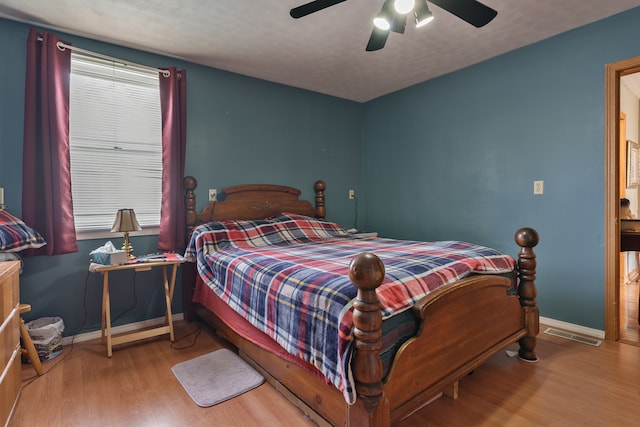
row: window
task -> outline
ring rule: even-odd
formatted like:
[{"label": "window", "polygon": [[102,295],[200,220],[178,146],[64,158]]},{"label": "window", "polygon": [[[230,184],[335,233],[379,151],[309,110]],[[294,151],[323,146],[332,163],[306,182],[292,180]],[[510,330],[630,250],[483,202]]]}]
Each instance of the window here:
[{"label": "window", "polygon": [[162,126],[158,72],[112,62],[72,52],[71,63],[69,120],[70,124],[70,149],[72,192],[76,231],[81,235],[85,232],[110,230],[117,210],[123,208],[133,208],[142,227],[158,227],[160,220],[162,181]]}]

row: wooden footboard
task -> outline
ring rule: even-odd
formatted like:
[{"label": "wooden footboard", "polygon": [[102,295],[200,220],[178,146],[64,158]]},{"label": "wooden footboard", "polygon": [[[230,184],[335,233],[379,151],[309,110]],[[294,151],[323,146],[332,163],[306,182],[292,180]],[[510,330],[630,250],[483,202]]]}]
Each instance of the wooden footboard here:
[{"label": "wooden footboard", "polygon": [[538,235],[532,228],[521,228],[516,234],[516,242],[521,248],[518,259],[519,286],[516,293],[511,279],[488,275],[473,276],[435,290],[414,306],[414,314],[422,320],[419,332],[399,349],[387,377],[382,380],[382,364],[378,356],[381,318],[375,289],[384,279],[384,264],[373,254],[360,255],[352,261],[350,276],[353,283],[359,289],[354,311],[354,332],[357,351],[353,369],[356,380],[358,395],[368,416],[364,418],[359,414],[355,425],[387,426],[403,419],[441,392],[475,369],[499,351],[517,341],[520,345],[519,356],[528,361],[536,361],[535,346],[539,326],[536,302],[535,275],[536,262],[533,248],[538,242]]},{"label": "wooden footboard", "polygon": [[[387,377],[383,379],[383,367],[379,352],[382,320],[376,289],[384,279],[384,264],[373,254],[360,254],[352,260],[349,269],[350,280],[358,289],[353,315],[355,352],[353,366],[358,399],[354,405],[347,405],[340,391],[322,382],[307,370],[281,359],[237,334],[216,314],[200,308],[199,315],[239,348],[240,352],[264,373],[273,385],[320,424],[372,427],[387,427],[404,418],[510,344],[519,342],[519,357],[530,362],[536,360],[535,348],[539,325],[535,283],[536,261],[533,249],[538,244],[538,235],[532,228],[521,228],[514,237],[520,248],[518,259],[518,285],[516,290],[511,280],[500,276],[484,275],[473,276],[435,290],[416,304],[412,311],[421,321],[417,335],[404,343],[397,353]],[[236,219],[194,213],[196,180],[188,176],[185,181],[188,230],[192,229],[198,218],[202,221],[213,219]],[[191,302],[193,285],[195,281],[195,266],[189,263],[183,271],[185,294],[185,319],[195,318],[195,308]],[[316,209],[310,209],[318,216],[324,216],[324,183],[320,180],[316,185]],[[257,205],[262,212],[266,199],[253,195],[246,202],[250,217]],[[291,203],[289,186],[280,191],[266,185],[272,199],[284,190]],[[269,209],[281,202],[267,201]],[[303,212],[308,215],[309,207],[305,205]]]}]

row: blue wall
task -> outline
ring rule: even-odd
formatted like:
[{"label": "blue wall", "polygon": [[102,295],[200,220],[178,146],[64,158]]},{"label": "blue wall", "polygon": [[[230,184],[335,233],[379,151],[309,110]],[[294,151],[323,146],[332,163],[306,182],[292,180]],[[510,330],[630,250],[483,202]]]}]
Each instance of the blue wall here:
[{"label": "blue wall", "polygon": [[[221,188],[244,183],[264,182],[294,186],[304,191],[302,197],[313,200],[313,184],[318,178],[326,181],[328,218],[349,227],[353,226],[355,202],[347,200],[347,189],[363,189],[360,145],[362,105],[357,103],[163,57],[64,34],[58,34],[64,39],[79,47],[150,66],[174,66],[187,69],[188,85],[186,174],[195,176],[200,183],[197,192],[199,210],[204,205],[209,187]],[[58,256],[26,258],[21,283],[21,301],[32,304],[32,311],[25,320],[46,316],[61,316],[66,324],[65,336],[100,328],[101,275],[87,273],[89,252],[103,244],[106,239],[81,241],[79,253]],[[0,19],[0,45],[4,59],[0,74],[0,187],[5,187],[5,201],[12,213],[21,215],[21,201],[24,77],[28,25]],[[111,291],[113,316],[125,312],[114,324],[123,324],[163,316],[161,287],[156,285],[161,280],[160,271],[134,274],[130,271],[111,274]],[[131,238],[135,253],[154,252],[158,236],[139,236]],[[174,312],[182,312],[181,286],[173,302]],[[122,237],[113,235],[114,244],[119,245]]]},{"label": "blue wall", "polygon": [[[635,10],[592,24],[375,100],[365,104],[363,150],[367,227],[388,236],[421,239],[462,239],[493,246],[514,255],[518,252],[512,236],[517,228],[530,225],[539,231],[541,240],[538,249],[538,301],[542,316],[604,330],[604,73],[606,64],[639,55],[640,9]],[[533,195],[533,180],[544,180],[544,195]]]}]

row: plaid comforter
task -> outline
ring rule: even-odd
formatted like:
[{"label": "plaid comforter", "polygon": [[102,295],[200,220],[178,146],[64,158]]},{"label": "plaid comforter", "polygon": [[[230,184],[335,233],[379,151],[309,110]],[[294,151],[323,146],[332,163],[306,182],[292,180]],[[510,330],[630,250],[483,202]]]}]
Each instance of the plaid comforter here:
[{"label": "plaid comforter", "polygon": [[355,402],[355,390],[349,370],[352,338],[352,303],[357,291],[348,278],[348,266],[353,257],[362,252],[375,253],[385,264],[386,278],[377,291],[384,319],[408,309],[432,290],[473,273],[502,273],[514,270],[515,260],[490,248],[457,241],[423,242],[382,239],[360,239],[352,237],[336,224],[290,214],[284,214],[269,220],[255,221],[228,221],[208,223],[196,229],[185,256],[197,259],[199,273],[209,287],[233,309],[280,344],[286,351],[313,365],[325,375],[326,379],[340,389],[349,403]]}]

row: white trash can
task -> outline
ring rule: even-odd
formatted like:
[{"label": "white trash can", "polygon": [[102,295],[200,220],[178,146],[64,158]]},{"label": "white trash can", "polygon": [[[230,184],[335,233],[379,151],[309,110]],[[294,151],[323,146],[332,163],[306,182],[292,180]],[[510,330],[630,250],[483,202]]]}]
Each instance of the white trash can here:
[{"label": "white trash can", "polygon": [[44,317],[26,323],[26,328],[32,340],[40,360],[45,361],[49,360],[61,354],[62,350],[62,333],[64,329],[64,321],[59,317]]}]

